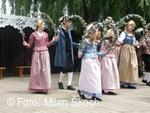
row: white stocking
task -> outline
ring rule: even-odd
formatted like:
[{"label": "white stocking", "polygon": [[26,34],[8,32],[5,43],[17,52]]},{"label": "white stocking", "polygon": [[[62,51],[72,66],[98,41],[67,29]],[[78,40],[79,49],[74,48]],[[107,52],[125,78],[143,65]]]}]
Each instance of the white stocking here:
[{"label": "white stocking", "polygon": [[63,82],[63,79],[65,75],[65,73],[61,72],[60,73],[59,82]]},{"label": "white stocking", "polygon": [[73,76],[73,72],[68,72],[68,86],[71,85]]}]

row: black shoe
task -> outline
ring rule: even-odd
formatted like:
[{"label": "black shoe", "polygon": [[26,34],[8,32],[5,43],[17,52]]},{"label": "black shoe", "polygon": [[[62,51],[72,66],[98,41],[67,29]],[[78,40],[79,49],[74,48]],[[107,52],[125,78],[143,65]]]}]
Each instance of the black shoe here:
[{"label": "black shoe", "polygon": [[102,94],[105,94],[104,90],[102,90]]},{"label": "black shoe", "polygon": [[131,89],[138,89],[136,87],[132,85],[128,85],[128,88]]},{"label": "black shoe", "polygon": [[146,82],[148,81],[143,79],[142,82],[144,83],[148,83]]},{"label": "black shoe", "polygon": [[120,85],[120,88],[128,88],[124,86],[126,85]]},{"label": "black shoe", "polygon": [[93,97],[92,96],[92,100],[97,101],[102,101],[102,99],[101,98]]},{"label": "black shoe", "polygon": [[150,82],[147,82],[146,85],[149,86],[150,86]]},{"label": "black shoe", "polygon": [[64,89],[63,82],[58,82],[58,88],[60,89]]},{"label": "black shoe", "polygon": [[73,86],[70,85],[66,87],[68,88],[66,89],[71,90],[76,90]]},{"label": "black shoe", "polygon": [[117,93],[113,92],[106,92],[102,91],[102,94],[107,95],[117,95]]},{"label": "black shoe", "polygon": [[80,90],[77,90],[78,93],[81,99],[86,99],[86,98],[83,94],[82,96]]},{"label": "black shoe", "polygon": [[117,95],[117,93],[113,92],[107,92],[108,95]]}]

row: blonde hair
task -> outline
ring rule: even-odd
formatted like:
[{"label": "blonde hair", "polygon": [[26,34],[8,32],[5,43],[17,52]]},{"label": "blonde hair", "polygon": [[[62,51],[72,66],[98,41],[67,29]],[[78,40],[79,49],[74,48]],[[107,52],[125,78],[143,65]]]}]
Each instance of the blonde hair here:
[{"label": "blonde hair", "polygon": [[115,34],[113,30],[111,29],[109,29],[106,34],[106,37],[115,37]]},{"label": "blonde hair", "polygon": [[38,28],[45,22],[41,19],[38,19],[36,23],[36,29],[35,29],[37,32]]},{"label": "blonde hair", "polygon": [[136,27],[136,25],[134,21],[133,20],[129,20],[127,23],[127,26],[132,25],[135,27]]},{"label": "blonde hair", "polygon": [[128,31],[128,27],[132,25],[134,28],[135,30],[136,25],[134,21],[132,20],[130,20],[126,23],[125,30]]}]

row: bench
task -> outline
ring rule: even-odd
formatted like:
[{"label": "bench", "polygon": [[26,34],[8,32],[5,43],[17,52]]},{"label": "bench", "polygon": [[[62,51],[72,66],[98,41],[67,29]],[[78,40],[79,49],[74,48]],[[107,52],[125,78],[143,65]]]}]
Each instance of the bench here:
[{"label": "bench", "polygon": [[7,68],[3,67],[0,67],[0,79],[4,78],[3,77],[3,71]]},{"label": "bench", "polygon": [[24,77],[24,73],[23,75],[24,69],[29,68],[31,68],[31,66],[18,66],[15,68],[18,68],[19,75],[22,79]]}]

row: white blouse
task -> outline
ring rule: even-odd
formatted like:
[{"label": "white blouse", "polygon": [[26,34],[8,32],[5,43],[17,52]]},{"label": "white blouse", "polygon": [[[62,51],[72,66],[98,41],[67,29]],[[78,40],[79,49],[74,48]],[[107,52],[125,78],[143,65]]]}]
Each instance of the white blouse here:
[{"label": "white blouse", "polygon": [[[124,32],[122,32],[119,37],[118,40],[120,43],[123,43],[123,41],[126,37],[126,33]],[[128,36],[132,36],[134,41],[133,42],[134,46],[135,45],[139,42],[136,40],[134,35],[130,33],[127,33]]]}]

